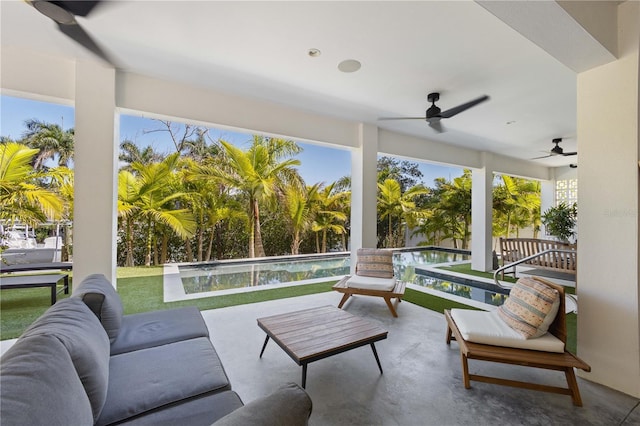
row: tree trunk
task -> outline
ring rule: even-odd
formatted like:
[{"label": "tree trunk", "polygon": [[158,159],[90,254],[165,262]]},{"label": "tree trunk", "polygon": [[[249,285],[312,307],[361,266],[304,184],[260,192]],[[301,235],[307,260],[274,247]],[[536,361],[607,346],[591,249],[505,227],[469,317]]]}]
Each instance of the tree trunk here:
[{"label": "tree trunk", "polygon": [[148,220],[147,241],[147,252],[145,258],[145,266],[151,266],[151,262],[152,240],[152,231],[151,220]]},{"label": "tree trunk", "polygon": [[254,200],[254,221],[255,233],[254,237],[255,251],[255,255],[258,257],[264,257],[266,256],[263,245],[261,234],[260,222],[259,213],[259,206],[257,200]]},{"label": "tree trunk", "polygon": [[212,248],[216,233],[217,225],[213,225],[215,226],[211,229],[211,234],[208,243],[205,259],[205,261],[210,261],[211,259]]},{"label": "tree trunk", "polygon": [[204,230],[202,226],[198,231],[198,240],[197,238],[198,244],[198,249],[197,258],[199,262],[203,261],[203,248],[204,234],[203,236]]},{"label": "tree trunk", "polygon": [[187,262],[193,262],[193,253],[190,241],[191,240],[187,239],[185,241],[185,251],[186,257]]},{"label": "tree trunk", "polygon": [[164,265],[167,261],[168,253],[168,237],[167,233],[163,233],[161,245],[160,264]]},{"label": "tree trunk", "polygon": [[326,229],[323,229],[322,236],[322,253],[326,253],[326,248],[327,234]]},{"label": "tree trunk", "polygon": [[133,235],[133,222],[131,218],[125,218],[126,224],[126,243],[127,251],[126,255],[125,266],[130,267],[134,267],[134,258]]},{"label": "tree trunk", "polygon": [[294,232],[294,233],[291,245],[291,249],[292,255],[298,255],[299,253],[299,247],[301,243],[299,233],[298,231]]}]

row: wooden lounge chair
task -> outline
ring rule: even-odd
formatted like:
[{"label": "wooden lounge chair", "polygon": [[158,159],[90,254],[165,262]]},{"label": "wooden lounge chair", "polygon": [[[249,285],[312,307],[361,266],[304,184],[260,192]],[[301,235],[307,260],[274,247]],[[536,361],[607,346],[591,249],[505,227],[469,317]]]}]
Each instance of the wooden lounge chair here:
[{"label": "wooden lounge chair", "polygon": [[[464,387],[469,389],[471,380],[561,394],[570,395],[575,406],[583,406],[574,371],[574,367],[588,372],[592,369],[587,363],[566,350],[566,324],[564,288],[536,277],[534,279],[554,288],[559,292],[560,304],[555,318],[547,331],[561,341],[564,346],[564,352],[550,352],[539,350],[525,349],[472,342],[464,338],[463,334],[454,320],[451,310],[445,310],[445,316],[447,323],[446,343],[450,344],[452,338],[458,342],[462,364]],[[568,386],[567,388],[479,375],[469,373],[468,359],[518,365],[564,372]]]},{"label": "wooden lounge chair", "polygon": [[393,275],[392,251],[380,249],[358,249],[357,257],[356,272],[355,276],[348,275],[343,278],[333,286],[333,290],[337,291],[344,294],[337,308],[342,308],[346,301],[353,295],[362,295],[380,297],[384,299],[389,309],[394,317],[398,316],[391,299],[396,299],[398,304],[405,293],[405,283],[395,279]]}]

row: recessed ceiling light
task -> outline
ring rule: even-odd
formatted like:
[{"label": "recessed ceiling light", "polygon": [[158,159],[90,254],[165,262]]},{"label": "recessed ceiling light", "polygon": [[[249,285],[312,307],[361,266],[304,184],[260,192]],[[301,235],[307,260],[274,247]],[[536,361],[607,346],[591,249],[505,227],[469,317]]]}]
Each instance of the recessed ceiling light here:
[{"label": "recessed ceiling light", "polygon": [[358,61],[353,59],[349,59],[343,61],[338,64],[338,69],[343,72],[348,73],[354,72],[359,70],[361,67],[361,63]]},{"label": "recessed ceiling light", "polygon": [[314,48],[310,48],[308,51],[308,55],[311,57],[317,57],[321,55],[321,51],[318,49]]}]

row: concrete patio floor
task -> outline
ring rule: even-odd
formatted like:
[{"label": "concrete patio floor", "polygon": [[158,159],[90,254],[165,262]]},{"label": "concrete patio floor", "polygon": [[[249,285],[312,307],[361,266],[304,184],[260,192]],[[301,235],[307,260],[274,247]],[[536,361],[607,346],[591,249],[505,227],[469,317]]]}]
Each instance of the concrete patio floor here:
[{"label": "concrete patio floor", "polygon": [[[381,299],[361,296],[354,298],[344,306],[347,311],[378,323],[389,331],[388,338],[375,344],[385,373],[380,374],[370,347],[366,346],[309,364],[306,389],[314,402],[310,425],[575,425],[640,425],[640,400],[581,378],[578,379],[584,407],[575,407],[568,396],[473,382],[470,390],[465,389],[462,383],[460,358],[457,343],[445,344],[446,325],[443,315],[404,301],[398,308],[399,318],[393,318]],[[337,292],[319,294],[206,311],[202,313],[211,332],[211,339],[221,358],[234,389],[246,403],[267,394],[284,382],[301,383],[301,368],[271,340],[262,358],[258,357],[266,334],[256,325],[256,318],[313,307],[338,304],[340,296]],[[470,371],[482,374],[494,374],[516,379],[533,380],[550,385],[565,386],[564,374],[536,369],[470,361]]]}]

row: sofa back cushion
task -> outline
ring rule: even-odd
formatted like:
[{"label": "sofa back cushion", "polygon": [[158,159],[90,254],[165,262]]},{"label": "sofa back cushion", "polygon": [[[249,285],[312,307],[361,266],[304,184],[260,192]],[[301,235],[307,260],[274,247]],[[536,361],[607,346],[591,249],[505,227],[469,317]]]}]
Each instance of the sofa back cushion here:
[{"label": "sofa back cushion", "polygon": [[44,425],[90,425],[95,423],[91,405],[68,351],[56,336],[44,335],[36,335],[21,338],[0,359],[0,379],[1,385],[0,402],[1,422],[3,426]]},{"label": "sofa back cushion", "polygon": [[109,337],[110,343],[116,340],[122,324],[123,310],[123,306],[120,298],[112,284],[101,274],[92,274],[85,278],[74,291],[73,296],[81,298],[94,313],[102,324]]},{"label": "sofa back cushion", "polygon": [[[106,400],[109,375],[110,345],[107,335],[99,321],[90,309],[79,298],[67,298],[59,301],[49,309],[29,327],[25,331],[16,345],[35,336],[48,336],[56,338],[64,347],[68,353],[78,376],[83,386],[90,403],[94,420],[98,419]],[[64,387],[57,390],[64,393]]]}]

